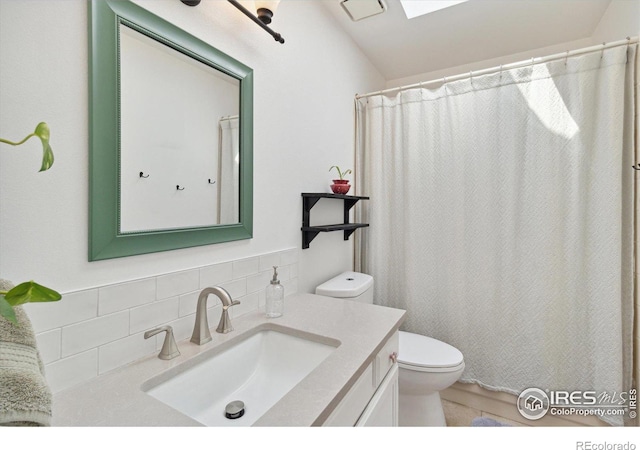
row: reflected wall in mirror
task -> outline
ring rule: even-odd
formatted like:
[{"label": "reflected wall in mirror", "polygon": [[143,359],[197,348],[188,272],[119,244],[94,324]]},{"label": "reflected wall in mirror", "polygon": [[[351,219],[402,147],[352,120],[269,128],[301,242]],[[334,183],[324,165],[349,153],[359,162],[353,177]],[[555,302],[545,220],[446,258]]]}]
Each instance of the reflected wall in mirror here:
[{"label": "reflected wall in mirror", "polygon": [[124,25],[120,25],[120,77],[121,129],[120,158],[120,233],[167,229],[196,227],[238,223],[239,146],[238,137],[239,90],[240,84],[238,80]]},{"label": "reflected wall in mirror", "polygon": [[252,118],[253,74],[251,69],[193,36],[134,4],[123,0],[91,0],[89,9],[91,33],[90,70],[90,231],[89,260],[97,260],[250,238],[252,234]]}]

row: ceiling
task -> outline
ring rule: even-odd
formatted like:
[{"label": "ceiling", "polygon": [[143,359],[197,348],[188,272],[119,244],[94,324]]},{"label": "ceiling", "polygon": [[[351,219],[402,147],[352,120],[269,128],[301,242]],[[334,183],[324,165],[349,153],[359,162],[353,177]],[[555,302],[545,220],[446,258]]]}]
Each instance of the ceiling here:
[{"label": "ceiling", "polygon": [[391,80],[439,70],[590,37],[612,0],[473,0],[408,20],[399,0],[385,0],[388,8],[384,13],[353,22],[341,7],[340,0],[323,0],[324,5],[386,79]]}]

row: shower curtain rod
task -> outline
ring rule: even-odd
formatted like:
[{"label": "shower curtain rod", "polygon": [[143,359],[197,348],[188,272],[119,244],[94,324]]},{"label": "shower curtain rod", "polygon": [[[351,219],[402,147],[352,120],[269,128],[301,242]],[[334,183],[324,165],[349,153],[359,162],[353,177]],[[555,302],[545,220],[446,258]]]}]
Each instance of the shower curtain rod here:
[{"label": "shower curtain rod", "polygon": [[359,99],[387,93],[421,87],[432,84],[439,83],[445,83],[451,81],[456,81],[473,77],[521,67],[563,59],[573,56],[584,54],[624,45],[629,45],[638,43],[638,37],[627,37],[626,39],[570,51],[559,53],[544,57],[539,57],[508,64],[497,66],[490,68],[452,76],[448,76],[435,79],[428,81],[377,91],[365,94],[356,94],[355,99]]},{"label": "shower curtain rod", "polygon": [[219,119],[220,123],[222,121],[235,119],[239,118],[239,115],[232,115],[228,116],[224,116]]}]

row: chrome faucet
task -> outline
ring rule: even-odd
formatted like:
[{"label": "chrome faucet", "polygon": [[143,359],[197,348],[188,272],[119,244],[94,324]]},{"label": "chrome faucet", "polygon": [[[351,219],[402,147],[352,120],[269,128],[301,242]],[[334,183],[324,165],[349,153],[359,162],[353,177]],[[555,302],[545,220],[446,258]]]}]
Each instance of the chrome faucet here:
[{"label": "chrome faucet", "polygon": [[144,338],[147,339],[161,332],[166,332],[166,333],[162,348],[158,356],[159,359],[169,360],[174,358],[180,355],[179,351],[174,338],[172,327],[167,325],[167,326],[158,327],[148,331],[144,333]]},{"label": "chrome faucet", "polygon": [[233,331],[228,312],[228,308],[241,303],[238,301],[233,301],[230,294],[222,287],[217,286],[203,289],[199,295],[197,304],[195,324],[191,340],[194,344],[202,345],[212,340],[209,328],[207,314],[207,301],[209,294],[214,294],[219,297],[222,303],[222,312],[219,324],[216,330],[219,333],[226,333]]}]

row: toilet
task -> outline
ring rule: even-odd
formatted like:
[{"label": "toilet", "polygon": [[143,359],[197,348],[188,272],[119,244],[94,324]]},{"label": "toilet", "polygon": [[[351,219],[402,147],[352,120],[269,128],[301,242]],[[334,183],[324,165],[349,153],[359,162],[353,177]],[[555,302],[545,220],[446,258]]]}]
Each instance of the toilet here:
[{"label": "toilet", "polygon": [[[455,383],[463,373],[465,366],[462,353],[453,346],[429,337],[404,331],[399,331],[399,353],[397,359],[399,370],[399,426],[446,426],[445,419],[439,392]],[[373,276],[356,272],[345,272],[316,287],[315,293],[322,296],[347,299],[364,303],[373,304]]]}]

